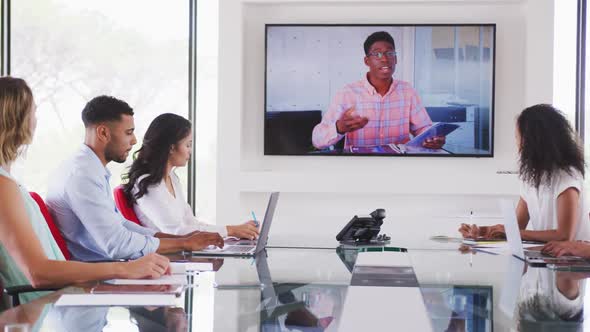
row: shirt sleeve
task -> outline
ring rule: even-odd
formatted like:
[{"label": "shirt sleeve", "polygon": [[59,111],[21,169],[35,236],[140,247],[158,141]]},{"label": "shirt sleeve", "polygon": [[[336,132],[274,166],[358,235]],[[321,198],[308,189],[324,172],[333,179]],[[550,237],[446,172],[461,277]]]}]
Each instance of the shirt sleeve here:
[{"label": "shirt sleeve", "polygon": [[123,222],[123,226],[129,230],[136,233],[142,234],[147,236],[151,236],[153,237],[157,232],[158,231],[145,227],[141,226],[133,222],[126,220]]},{"label": "shirt sleeve", "polygon": [[342,114],[348,107],[345,108],[344,97],[344,92],[338,92],[330,104],[327,111],[323,114],[321,122],[314,127],[312,134],[312,144],[318,149],[324,149],[335,144],[342,139],[346,135],[338,134],[336,126],[336,121],[340,118]]},{"label": "shirt sleeve", "polygon": [[410,95],[411,102],[410,115],[410,130],[413,136],[417,136],[432,125],[432,122],[427,112],[422,104],[421,100],[416,91],[412,88],[408,87]]},{"label": "shirt sleeve", "polygon": [[135,259],[156,251],[159,246],[159,239],[128,229],[129,222],[116,212],[112,199],[104,193],[110,188],[104,188],[105,184],[97,182],[90,176],[72,176],[65,188],[65,193],[73,213],[77,216],[90,236],[107,257],[114,259]]},{"label": "shirt sleeve", "polygon": [[561,172],[559,181],[554,191],[555,195],[555,199],[565,191],[570,188],[574,188],[578,190],[579,193],[582,193],[582,187],[583,179],[580,174],[577,170],[571,170],[572,174],[568,174],[567,172],[563,171]]}]

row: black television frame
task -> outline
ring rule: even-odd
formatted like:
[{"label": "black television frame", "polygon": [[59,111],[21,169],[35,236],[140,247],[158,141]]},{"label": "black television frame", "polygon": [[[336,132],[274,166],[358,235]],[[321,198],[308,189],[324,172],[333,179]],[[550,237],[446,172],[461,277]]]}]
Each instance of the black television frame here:
[{"label": "black television frame", "polygon": [[[350,157],[361,157],[365,156],[376,157],[418,157],[455,158],[459,157],[474,158],[493,158],[495,145],[495,88],[496,66],[496,44],[497,30],[496,23],[438,23],[430,24],[426,23],[412,24],[377,24],[373,23],[367,24],[360,24],[356,23],[350,24],[329,24],[321,23],[315,24],[311,23],[301,24],[277,23],[267,23],[265,26],[264,48],[265,52],[264,59],[264,86],[263,129],[263,134],[264,156],[313,156],[320,157],[327,156]],[[489,26],[493,28],[493,52],[491,52],[492,60],[492,80],[491,103],[490,122],[491,140],[490,153],[481,155],[471,154],[373,154],[351,153],[300,153],[288,153],[274,154],[268,153],[266,145],[267,139],[266,118],[268,75],[268,29],[271,27],[361,27],[382,26],[401,27],[408,26],[421,27],[425,26],[442,27],[485,26]]]}]

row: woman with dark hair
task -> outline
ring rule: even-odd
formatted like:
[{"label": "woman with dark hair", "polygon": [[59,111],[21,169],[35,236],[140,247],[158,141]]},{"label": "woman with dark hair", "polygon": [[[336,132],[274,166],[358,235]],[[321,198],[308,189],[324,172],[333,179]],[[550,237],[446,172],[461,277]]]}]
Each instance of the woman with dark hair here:
[{"label": "woman with dark hair", "polygon": [[252,220],[240,225],[219,226],[211,225],[196,218],[184,197],[179,178],[173,171],[176,167],[184,167],[190,158],[192,147],[192,131],[190,121],[175,114],[167,113],[160,115],[153,120],[144,136],[142,147],[136,152],[134,160],[127,175],[128,182],[123,185],[123,190],[129,202],[133,204],[135,213],[144,226],[160,232],[175,234],[185,234],[196,231],[202,231],[219,233],[222,237],[233,236],[241,238],[254,239],[258,234],[258,228]]},{"label": "woman with dark hair", "polygon": [[[582,149],[570,124],[560,111],[548,104],[540,104],[525,108],[517,118],[515,135],[519,154],[519,167],[521,183],[520,198],[516,209],[516,213],[522,239],[546,242],[553,241],[590,240],[590,222],[584,195],[584,159]],[[464,237],[505,238],[504,225],[480,226],[463,224],[459,230]],[[534,230],[526,230],[530,220]]]}]

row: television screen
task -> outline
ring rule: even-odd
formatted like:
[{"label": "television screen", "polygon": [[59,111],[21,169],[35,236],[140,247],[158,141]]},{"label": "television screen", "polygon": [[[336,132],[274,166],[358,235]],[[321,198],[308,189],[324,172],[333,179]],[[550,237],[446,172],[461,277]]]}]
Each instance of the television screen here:
[{"label": "television screen", "polygon": [[495,24],[427,25],[282,25],[268,24],[266,28],[266,57],[264,150],[266,155],[321,155],[458,156],[491,157],[493,153],[494,78]]}]

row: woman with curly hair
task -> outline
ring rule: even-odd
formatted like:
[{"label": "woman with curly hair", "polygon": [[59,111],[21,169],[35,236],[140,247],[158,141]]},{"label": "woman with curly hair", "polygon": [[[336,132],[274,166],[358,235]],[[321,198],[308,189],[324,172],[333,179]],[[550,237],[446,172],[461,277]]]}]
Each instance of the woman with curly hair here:
[{"label": "woman with curly hair", "polygon": [[[519,167],[521,184],[520,197],[516,210],[517,218],[522,239],[545,242],[554,241],[590,240],[590,222],[584,195],[584,171],[585,165],[582,148],[578,141],[575,133],[567,120],[561,112],[549,104],[539,104],[527,108],[521,112],[517,119],[515,132],[519,155]],[[505,238],[504,226],[500,225],[477,227],[479,226],[462,224],[459,230],[464,237]],[[527,230],[530,221],[534,230]]]}]

